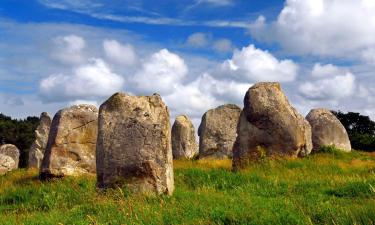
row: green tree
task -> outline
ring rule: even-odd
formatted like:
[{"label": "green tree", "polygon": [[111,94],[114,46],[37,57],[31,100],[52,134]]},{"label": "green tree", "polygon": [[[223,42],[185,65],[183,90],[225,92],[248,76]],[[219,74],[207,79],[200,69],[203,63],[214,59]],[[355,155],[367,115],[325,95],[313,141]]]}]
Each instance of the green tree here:
[{"label": "green tree", "polygon": [[360,150],[369,151],[375,151],[375,122],[371,120],[369,116],[365,116],[355,112],[349,112],[347,113],[332,111],[345,127],[347,131],[351,142],[352,148]]},{"label": "green tree", "polygon": [[19,167],[27,167],[29,149],[31,146],[35,138],[34,132],[37,127],[39,123],[39,117],[28,117],[25,119],[17,120],[5,115],[0,113],[0,140],[1,144],[14,144],[19,148],[20,152],[20,162]]}]

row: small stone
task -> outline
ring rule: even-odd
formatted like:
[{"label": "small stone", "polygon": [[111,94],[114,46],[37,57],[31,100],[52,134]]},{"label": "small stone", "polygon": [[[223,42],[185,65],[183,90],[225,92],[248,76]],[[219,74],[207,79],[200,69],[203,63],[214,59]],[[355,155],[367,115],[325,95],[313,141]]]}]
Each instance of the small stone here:
[{"label": "small stone", "polygon": [[20,152],[18,148],[15,145],[11,144],[5,144],[0,146],[0,154],[2,154],[10,157],[14,160],[16,168],[18,168],[19,162]]},{"label": "small stone", "polygon": [[321,108],[319,109],[314,109],[310,111],[306,118],[309,122],[312,128],[312,135],[313,151],[318,151],[321,147],[326,146],[335,146],[336,148],[346,152],[351,152],[351,144],[347,132],[345,128],[342,124],[330,110]]},{"label": "small stone", "polygon": [[14,161],[12,157],[8,156],[9,155],[0,154],[0,175],[3,175],[17,168],[16,162]]}]

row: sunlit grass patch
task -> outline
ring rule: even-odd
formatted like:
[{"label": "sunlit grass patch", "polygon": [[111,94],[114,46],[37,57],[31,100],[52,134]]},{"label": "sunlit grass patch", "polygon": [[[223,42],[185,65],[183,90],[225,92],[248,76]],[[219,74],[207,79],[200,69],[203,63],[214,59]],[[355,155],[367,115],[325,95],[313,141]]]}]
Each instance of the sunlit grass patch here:
[{"label": "sunlit grass patch", "polygon": [[231,169],[231,160],[174,160],[176,190],[172,196],[149,196],[128,193],[121,188],[98,191],[95,186],[96,181],[95,177],[72,177],[42,182],[38,180],[38,170],[17,170],[0,178],[0,224],[149,224],[342,224],[374,224],[375,218],[375,157],[370,154],[357,152],[340,155],[330,152],[313,154],[303,159],[273,159],[251,164],[246,170],[234,173]]}]

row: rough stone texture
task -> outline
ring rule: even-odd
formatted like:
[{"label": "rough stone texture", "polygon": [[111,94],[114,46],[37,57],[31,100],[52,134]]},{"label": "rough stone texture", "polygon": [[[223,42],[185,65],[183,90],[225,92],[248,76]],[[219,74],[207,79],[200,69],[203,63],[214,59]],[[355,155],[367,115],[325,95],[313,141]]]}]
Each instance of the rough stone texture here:
[{"label": "rough stone texture", "polygon": [[190,159],[198,154],[198,145],[196,141],[195,130],[193,125],[190,119],[185,115],[177,116],[172,127],[172,144],[173,158],[178,159],[183,158]]},{"label": "rough stone texture", "polygon": [[19,162],[20,152],[18,148],[14,145],[10,144],[5,144],[0,146],[0,154],[6,155],[11,157],[14,160],[16,168],[18,168]]},{"label": "rough stone texture", "polygon": [[17,168],[16,162],[14,161],[12,157],[8,156],[9,155],[0,154],[0,175],[3,175],[12,170]]},{"label": "rough stone texture", "polygon": [[151,96],[132,96],[122,93],[116,93],[101,105],[99,115],[99,128],[97,148],[97,187],[102,188],[121,186],[125,185],[130,191],[151,194],[172,194],[174,189],[173,162],[171,144],[171,136],[169,116],[169,111],[159,95],[155,94]]},{"label": "rough stone texture", "polygon": [[209,110],[203,115],[201,123],[198,130],[199,140],[199,158],[209,157],[216,158],[223,158],[232,157],[233,145],[236,139],[236,129],[241,110],[241,108],[236,105],[231,104],[227,104],[218,107],[214,109]]},{"label": "rough stone texture", "polygon": [[58,177],[73,175],[79,175],[85,173],[95,173],[96,169],[95,164],[96,163],[95,154],[97,134],[98,124],[98,111],[96,107],[91,105],[76,105],[59,111],[54,117],[51,126],[47,145],[40,172],[41,174],[41,178]]},{"label": "rough stone texture", "polygon": [[333,145],[337,148],[343,151],[347,152],[351,152],[351,145],[346,129],[331,111],[327,109],[312,109],[306,117],[312,128],[312,136],[313,150],[315,151],[319,150],[320,147]]},{"label": "rough stone texture", "polygon": [[290,104],[287,98],[282,91],[279,83],[266,83],[257,83],[249,89],[246,94],[244,100],[244,108],[241,114],[237,130],[238,134],[233,153],[233,166],[234,170],[244,167],[253,160],[268,156],[285,157],[291,157],[304,156],[310,153],[312,149],[311,132],[311,128],[309,124]]},{"label": "rough stone texture", "polygon": [[39,168],[40,168],[43,158],[48,139],[49,132],[51,124],[51,119],[47,112],[43,112],[40,117],[40,122],[36,130],[35,131],[35,140],[32,145],[29,151],[29,156],[28,167]]}]

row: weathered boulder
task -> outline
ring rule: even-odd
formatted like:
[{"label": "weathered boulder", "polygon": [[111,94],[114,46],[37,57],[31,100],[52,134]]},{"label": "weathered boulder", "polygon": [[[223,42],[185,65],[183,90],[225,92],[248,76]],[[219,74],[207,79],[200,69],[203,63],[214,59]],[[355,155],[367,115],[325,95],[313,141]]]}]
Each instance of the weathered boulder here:
[{"label": "weathered boulder", "polygon": [[12,170],[17,168],[16,162],[14,161],[12,157],[8,156],[9,155],[0,154],[0,175],[3,175]]},{"label": "weathered boulder", "polygon": [[236,129],[241,110],[241,108],[236,105],[232,104],[227,104],[218,107],[214,109],[209,110],[203,115],[201,123],[198,130],[199,140],[199,158],[209,157],[216,158],[223,158],[232,157],[233,145],[236,139]]},{"label": "weathered boulder", "polygon": [[196,141],[195,130],[193,125],[190,119],[185,115],[181,115],[181,116],[176,117],[175,121],[172,127],[172,146],[173,156],[175,159],[184,158],[190,159],[194,157],[194,156],[198,154],[198,145]]},{"label": "weathered boulder", "polygon": [[174,188],[173,165],[173,161],[171,145],[171,136],[169,116],[169,111],[159,95],[155,94],[151,96],[131,96],[124,93],[116,93],[100,106],[99,115],[99,124],[97,148],[96,152],[97,162],[97,184],[98,188],[103,188],[121,186],[125,186],[131,191],[152,194],[172,194]]},{"label": "weathered boulder", "polygon": [[59,111],[54,117],[50,129],[49,136],[40,171],[41,178],[58,177],[73,175],[78,175],[86,173],[95,173],[96,169],[95,162],[96,164],[95,154],[98,124],[98,111],[96,107],[92,105],[85,105],[83,104],[69,107]]},{"label": "weathered boulder", "polygon": [[287,98],[282,91],[279,83],[266,82],[256,84],[249,89],[246,94],[244,100],[244,108],[241,114],[237,132],[238,134],[233,153],[233,166],[234,170],[244,167],[252,160],[256,160],[260,158],[268,156],[285,157],[291,157],[304,156],[310,153],[312,148],[311,135],[311,128],[309,124],[290,104]]},{"label": "weathered boulder", "polygon": [[317,151],[320,147],[332,145],[341,150],[347,152],[351,152],[351,145],[346,129],[331,111],[327,109],[319,108],[321,109],[312,109],[306,117],[307,120],[310,124],[312,128],[312,135],[313,151]]},{"label": "weathered boulder", "polygon": [[18,148],[15,145],[11,144],[5,144],[0,146],[0,154],[2,154],[10,157],[14,160],[16,168],[18,168],[19,162],[20,152]]},{"label": "weathered boulder", "polygon": [[49,132],[51,124],[51,119],[47,112],[43,112],[40,116],[40,122],[36,130],[35,131],[35,140],[32,145],[29,151],[28,167],[40,168],[43,158],[48,139]]}]

